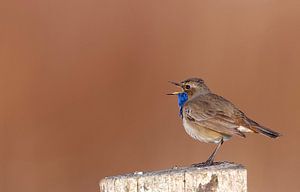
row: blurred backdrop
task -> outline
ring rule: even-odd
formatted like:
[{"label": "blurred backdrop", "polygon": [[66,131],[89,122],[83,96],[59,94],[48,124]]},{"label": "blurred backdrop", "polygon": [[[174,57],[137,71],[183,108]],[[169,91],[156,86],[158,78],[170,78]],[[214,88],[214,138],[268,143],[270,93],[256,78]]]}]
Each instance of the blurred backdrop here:
[{"label": "blurred backdrop", "polygon": [[22,191],[27,192],[47,191],[64,192],[98,191],[98,181],[105,176],[137,171],[158,170],[177,166],[186,166],[206,159],[215,146],[194,141],[185,133],[179,117],[176,98],[164,94],[178,89],[169,84],[168,80],[179,81],[191,77],[202,77],[213,91],[232,101],[252,118],[266,126],[283,133],[284,137],[274,140],[258,135],[249,135],[246,139],[234,138],[224,144],[216,159],[237,162],[247,166],[249,191],[262,192],[298,191],[300,187],[298,180],[300,168],[299,140],[300,132],[300,55],[300,3],[296,0],[279,1],[265,0],[237,0],[217,1],[207,0],[187,1],[89,0],[61,1],[32,0],[28,1],[1,1],[0,6],[0,192]]}]

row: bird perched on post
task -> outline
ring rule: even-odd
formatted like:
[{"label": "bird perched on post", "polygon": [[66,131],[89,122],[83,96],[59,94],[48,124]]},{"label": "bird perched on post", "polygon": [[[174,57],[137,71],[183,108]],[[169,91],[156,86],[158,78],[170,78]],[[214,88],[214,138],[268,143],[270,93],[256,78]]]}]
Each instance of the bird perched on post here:
[{"label": "bird perched on post", "polygon": [[245,114],[229,101],[222,97],[211,92],[202,79],[198,78],[190,78],[179,83],[173,82],[169,82],[181,88],[181,92],[175,92],[167,95],[178,95],[178,104],[180,108],[180,115],[182,119],[185,130],[191,137],[197,140],[208,143],[215,143],[217,146],[206,162],[195,164],[193,166],[212,165],[216,154],[223,142],[229,139],[234,135],[245,137],[245,133],[258,133],[272,138],[276,138],[280,136],[280,133],[276,132],[257,123],[246,116]]}]

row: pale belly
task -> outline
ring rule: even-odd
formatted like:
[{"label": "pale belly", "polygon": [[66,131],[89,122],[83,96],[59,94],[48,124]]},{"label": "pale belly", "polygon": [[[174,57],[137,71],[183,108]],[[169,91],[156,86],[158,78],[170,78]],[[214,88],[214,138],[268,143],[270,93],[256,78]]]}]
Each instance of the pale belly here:
[{"label": "pale belly", "polygon": [[224,141],[228,140],[232,136],[226,135],[224,135],[209,129],[202,127],[193,125],[192,123],[187,122],[187,121],[184,117],[183,120],[183,125],[187,134],[193,138],[202,142],[209,143],[219,143],[222,138],[223,138]]}]

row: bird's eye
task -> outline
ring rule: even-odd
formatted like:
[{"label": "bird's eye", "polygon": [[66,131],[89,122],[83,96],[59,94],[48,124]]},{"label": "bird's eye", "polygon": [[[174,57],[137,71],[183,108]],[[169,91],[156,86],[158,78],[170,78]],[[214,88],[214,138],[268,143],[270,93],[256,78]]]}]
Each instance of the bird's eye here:
[{"label": "bird's eye", "polygon": [[188,89],[186,90],[190,89],[190,85],[185,85],[185,89]]}]

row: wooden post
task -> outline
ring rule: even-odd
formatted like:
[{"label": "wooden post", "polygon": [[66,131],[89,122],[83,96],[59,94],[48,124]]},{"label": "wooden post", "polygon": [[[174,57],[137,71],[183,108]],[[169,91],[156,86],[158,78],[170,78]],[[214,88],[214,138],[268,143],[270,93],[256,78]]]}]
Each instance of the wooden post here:
[{"label": "wooden post", "polygon": [[247,171],[242,165],[226,162],[221,162],[216,165],[200,167],[183,167],[151,172],[138,172],[117,176],[107,177],[100,181],[100,191],[103,192],[247,192]]}]

